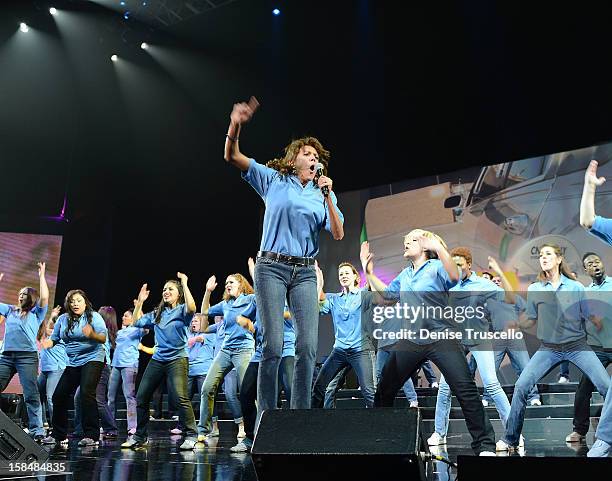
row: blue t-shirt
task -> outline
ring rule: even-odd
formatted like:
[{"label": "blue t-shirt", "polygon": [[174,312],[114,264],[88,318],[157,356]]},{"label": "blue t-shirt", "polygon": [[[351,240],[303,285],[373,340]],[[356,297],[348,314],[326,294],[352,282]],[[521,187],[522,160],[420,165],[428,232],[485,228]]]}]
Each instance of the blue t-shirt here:
[{"label": "blue t-shirt", "polygon": [[48,306],[42,307],[38,304],[22,318],[18,307],[11,305],[0,303],[0,315],[5,316],[5,334],[4,341],[0,348],[0,352],[19,351],[37,352],[36,338],[38,330],[48,310]]},{"label": "blue t-shirt", "polygon": [[415,270],[412,264],[407,267],[390,283],[385,292],[394,297],[398,297],[402,308],[413,306],[417,311],[408,313],[408,318],[402,314],[403,328],[414,332],[414,336],[411,341],[417,344],[428,344],[438,341],[426,335],[421,337],[421,332],[440,332],[448,329],[457,330],[453,319],[444,314],[452,311],[449,305],[449,298],[448,291],[459,282],[451,280],[442,262],[438,259],[429,259]]},{"label": "blue t-shirt", "polygon": [[602,325],[599,331],[594,323],[588,320],[586,321],[587,341],[589,345],[597,348],[612,349],[612,277],[606,276],[602,283],[598,285],[593,283],[586,288],[586,296],[589,308],[589,313],[600,318]]},{"label": "blue t-shirt", "polygon": [[[462,344],[469,346],[473,346],[485,343],[490,341],[481,339],[477,339],[465,329],[472,329],[476,332],[489,332],[489,320],[487,316],[486,307],[487,303],[491,300],[500,302],[504,301],[505,291],[491,281],[472,272],[469,277],[460,280],[459,283],[450,289],[451,295],[451,303],[455,310],[455,321],[461,324],[463,329]],[[468,313],[467,309],[461,315],[458,308],[469,308],[471,308]],[[458,315],[465,318],[461,323]]]},{"label": "blue t-shirt", "polygon": [[185,304],[179,304],[174,308],[164,307],[160,317],[159,323],[155,323],[156,313],[151,312],[144,315],[133,324],[134,327],[154,329],[155,341],[155,351],[151,359],[162,362],[167,362],[184,357],[188,357],[187,344],[188,328],[195,313],[188,313]]},{"label": "blue t-shirt", "polygon": [[255,362],[259,363],[262,358],[262,351],[263,347],[262,344],[263,340],[263,336],[260,321],[257,315],[254,323],[255,333],[255,350],[250,362]]},{"label": "blue t-shirt", "polygon": [[[242,173],[242,177],[254,188],[264,201],[266,207],[263,224],[263,233],[260,247],[261,251],[269,251],[293,256],[310,257],[316,256],[319,250],[319,233],[324,228],[331,232],[330,215],[321,190],[310,181],[304,187],[295,175],[282,175],[277,171],[250,159],[248,170]],[[331,192],[331,199],[342,223],[344,218],[337,206],[337,200],[335,194]]]},{"label": "blue t-shirt", "polygon": [[595,216],[594,222],[592,226],[589,231],[592,234],[598,237],[605,242],[610,245],[612,245],[612,219],[604,218],[600,216]]},{"label": "blue t-shirt", "polygon": [[560,277],[561,283],[555,289],[549,281],[532,283],[528,288],[527,299],[527,318],[537,320],[537,337],[543,342],[553,344],[562,344],[586,339],[585,321],[589,319],[589,313],[584,286],[578,282],[561,275]]},{"label": "blue t-shirt", "polygon": [[145,333],[145,329],[131,325],[119,330],[116,337],[116,345],[112,362],[113,367],[123,368],[127,367],[138,368],[139,356],[138,346],[142,339]]},{"label": "blue t-shirt", "polygon": [[319,305],[319,310],[320,314],[331,314],[334,326],[334,332],[335,340],[333,348],[367,350],[373,350],[374,348],[371,339],[367,336],[362,328],[362,322],[361,318],[362,308],[362,293],[365,289],[357,289],[353,291],[325,294],[326,298]]},{"label": "blue t-shirt", "polygon": [[296,337],[295,330],[292,319],[284,319],[283,341],[283,345],[282,358],[287,357],[295,357],[295,345]]},{"label": "blue t-shirt", "polygon": [[189,352],[189,376],[202,376],[207,374],[214,357],[214,351],[217,334],[215,333],[198,333],[190,332],[188,338],[192,339],[201,335],[204,339],[204,342],[195,342],[192,346],[188,348]]},{"label": "blue t-shirt", "polygon": [[515,303],[513,304],[508,303],[494,299],[488,300],[486,306],[492,325],[494,331],[498,332],[505,331],[508,327],[509,324],[516,324],[518,325],[520,314],[526,310],[526,303],[522,297],[515,293]]},{"label": "blue t-shirt", "polygon": [[64,370],[67,364],[67,357],[65,345],[62,340],[49,349],[41,349],[39,353],[40,363],[40,368],[41,372]]},{"label": "blue t-shirt", "polygon": [[56,321],[52,335],[49,338],[55,342],[63,341],[66,347],[67,361],[66,365],[70,367],[77,367],[82,366],[91,361],[105,362],[109,362],[109,357],[108,334],[105,322],[99,313],[93,311],[91,326],[96,333],[106,335],[106,343],[100,343],[92,339],[87,338],[82,331],[83,327],[88,323],[86,312],[73,325],[72,330],[68,331],[68,314],[61,314]]},{"label": "blue t-shirt", "polygon": [[210,307],[208,313],[209,317],[222,315],[224,319],[223,324],[223,331],[224,335],[221,349],[227,349],[239,350],[246,349],[254,349],[254,340],[253,336],[250,332],[239,325],[236,321],[237,315],[242,315],[252,320],[255,316],[255,294],[241,294],[235,299],[231,299],[227,301],[223,301]]}]

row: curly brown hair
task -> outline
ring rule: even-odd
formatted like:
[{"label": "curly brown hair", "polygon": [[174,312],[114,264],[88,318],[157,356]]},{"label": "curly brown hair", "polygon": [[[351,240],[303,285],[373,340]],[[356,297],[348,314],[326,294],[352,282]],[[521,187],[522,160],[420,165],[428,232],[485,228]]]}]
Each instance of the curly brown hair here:
[{"label": "curly brown hair", "polygon": [[[246,278],[242,275],[238,273],[228,275],[228,277],[233,277],[238,281],[239,285],[239,294],[237,295],[243,294],[247,295],[248,294],[253,294],[254,292],[253,288]],[[229,301],[230,297],[226,290],[224,291],[223,298],[224,301]]]},{"label": "curly brown hair", "polygon": [[330,158],[330,152],[324,148],[320,141],[314,137],[304,137],[298,139],[292,140],[291,143],[284,148],[284,156],[281,158],[276,158],[266,163],[266,165],[271,168],[278,171],[281,175],[290,175],[295,174],[295,169],[293,163],[301,149],[305,146],[311,146],[316,150],[319,156],[319,161],[323,166],[323,174],[327,176],[328,165]]},{"label": "curly brown hair", "polygon": [[471,265],[472,263],[472,257],[471,252],[467,247],[459,246],[461,247],[456,247],[452,249],[450,253],[451,257],[461,257],[465,259],[466,263]]}]

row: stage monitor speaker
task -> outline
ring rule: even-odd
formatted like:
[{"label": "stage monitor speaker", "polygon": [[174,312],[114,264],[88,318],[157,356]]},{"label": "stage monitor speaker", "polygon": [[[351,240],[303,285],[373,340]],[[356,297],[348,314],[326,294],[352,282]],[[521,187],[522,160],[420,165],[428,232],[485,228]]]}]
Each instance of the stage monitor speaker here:
[{"label": "stage monitor speaker", "polygon": [[457,471],[459,481],[472,481],[476,479],[490,478],[496,481],[512,481],[533,479],[539,474],[545,474],[547,479],[555,480],[576,479],[598,479],[607,478],[606,472],[611,473],[612,463],[612,458],[590,458],[579,456],[560,457],[547,455],[544,452],[542,456],[523,456],[514,455],[503,457],[492,457],[458,456],[457,461],[458,466]]},{"label": "stage monitor speaker", "polygon": [[10,462],[29,463],[33,462],[40,464],[44,463],[49,457],[49,453],[39,445],[4,413],[0,410],[0,471],[5,472],[8,468]]},{"label": "stage monitor speaker", "polygon": [[425,480],[425,468],[419,454],[423,445],[420,427],[420,413],[418,409],[383,408],[367,409],[356,409],[268,410],[263,413],[252,450],[252,458],[259,481],[343,480],[358,479],[396,479],[397,475],[406,479]]}]

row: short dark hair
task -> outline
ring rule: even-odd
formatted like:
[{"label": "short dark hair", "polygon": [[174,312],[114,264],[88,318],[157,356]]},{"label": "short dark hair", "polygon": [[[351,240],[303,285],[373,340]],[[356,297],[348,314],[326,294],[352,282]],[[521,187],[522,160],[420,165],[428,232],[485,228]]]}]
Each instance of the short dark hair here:
[{"label": "short dark hair", "polygon": [[601,259],[601,256],[599,254],[592,252],[586,252],[582,257],[582,261],[583,265],[586,258],[592,255],[594,255]]}]

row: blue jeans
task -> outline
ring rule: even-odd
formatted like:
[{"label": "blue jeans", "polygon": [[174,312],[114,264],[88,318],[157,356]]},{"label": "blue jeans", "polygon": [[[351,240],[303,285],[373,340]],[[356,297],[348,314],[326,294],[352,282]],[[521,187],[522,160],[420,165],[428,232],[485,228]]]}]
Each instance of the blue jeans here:
[{"label": "blue jeans", "polygon": [[[236,424],[242,423],[242,412],[238,394],[238,381],[236,368],[233,368],[229,373],[225,375],[223,383],[223,391],[230,410]],[[203,384],[200,388],[200,392],[201,392]]]},{"label": "blue jeans", "polygon": [[[291,387],[293,380],[295,359],[294,356],[286,356],[282,357],[279,368],[278,379],[279,386],[281,386],[285,393],[286,400],[290,405],[291,399]],[[279,391],[279,400],[278,407],[281,408],[280,401],[280,389]]]},{"label": "blue jeans", "polygon": [[284,306],[287,298],[296,333],[296,348],[293,381],[291,391],[290,409],[310,409],[312,391],[312,382],[317,351],[319,315],[315,266],[303,266],[291,265],[265,258],[258,258],[255,267],[255,291],[263,336],[262,357],[259,367],[257,392],[258,410],[258,419],[264,410],[277,408],[278,394],[278,372],[282,355],[284,334]]},{"label": "blue jeans", "polygon": [[559,369],[559,377],[564,377],[568,379],[569,379],[569,362],[565,361],[560,364]]},{"label": "blue jeans", "polygon": [[9,351],[0,354],[0,392],[4,391],[14,375],[17,373],[23,390],[24,400],[26,404],[28,417],[28,428],[30,436],[45,436],[45,431],[43,426],[42,413],[42,407],[37,383],[38,369],[38,352],[16,351]]},{"label": "blue jeans", "polygon": [[46,420],[50,425],[51,423],[53,412],[53,406],[52,397],[58,383],[65,369],[59,369],[61,370],[49,371],[43,371],[39,374],[38,381],[38,385],[41,402],[46,409],[46,418],[45,415],[45,410],[42,411],[43,422]]},{"label": "blue jeans", "polygon": [[[506,339],[504,340],[493,340],[493,348],[495,352],[495,368],[497,373],[505,356],[507,354],[511,364],[518,377],[525,368],[529,361],[529,356],[524,339]],[[540,399],[539,393],[535,384],[528,396],[528,403],[535,399]],[[485,390],[483,397],[484,400],[491,402],[494,401]]]},{"label": "blue jeans", "polygon": [[373,407],[375,388],[374,366],[375,362],[375,356],[373,351],[351,348],[347,349],[339,348],[334,348],[322,367],[317,377],[313,391],[313,395],[311,405],[314,408],[322,408],[326,389],[329,384],[340,371],[347,366],[351,366],[354,370],[358,378],[361,391],[365,401],[366,407]]},{"label": "blue jeans", "polygon": [[[498,380],[496,375],[494,355],[492,350],[479,346],[481,350],[474,348],[469,350],[476,361],[477,365],[483,384],[484,389],[493,399],[503,425],[505,426],[510,412],[510,403]],[[442,436],[447,436],[451,405],[451,392],[448,384],[443,376],[441,376],[436,402],[435,421],[435,432]]]},{"label": "blue jeans", "polygon": [[430,361],[426,360],[422,365],[422,369],[427,381],[430,385],[437,381],[436,375],[431,365]]},{"label": "blue jeans", "polygon": [[[391,351],[387,351],[382,349],[378,349],[376,356],[376,372],[377,380],[380,381],[382,371],[388,359],[391,354]],[[403,385],[402,388],[409,402],[418,401],[418,397],[411,377],[408,378]]]},{"label": "blue jeans", "polygon": [[136,389],[135,385],[138,368],[132,367],[113,367],[110,374],[110,378],[108,384],[108,408],[111,415],[116,419],[116,399],[117,393],[121,383],[123,393],[127,406],[127,425],[128,431],[134,433],[137,426],[137,416],[136,411],[137,407],[136,398]]},{"label": "blue jeans", "polygon": [[[107,396],[110,373],[110,366],[105,364],[101,372],[99,381],[96,388],[96,400],[100,422],[100,425],[105,433],[117,434],[118,431],[115,418],[111,413],[108,404]],[[75,414],[74,422],[75,426],[74,430],[79,436],[83,431],[81,419],[82,417],[80,386],[76,391],[74,398]]]},{"label": "blue jeans", "polygon": [[347,375],[351,368],[350,364],[339,371],[336,375],[331,381],[328,385],[325,391],[323,406],[326,409],[332,409],[336,407],[336,397],[337,393],[344,384]]},{"label": "blue jeans", "polygon": [[542,345],[533,356],[520,376],[515,386],[510,415],[507,423],[504,441],[511,446],[517,446],[523,426],[526,404],[529,393],[538,380],[563,361],[566,360],[571,362],[586,375],[587,375],[598,391],[604,397],[607,393],[610,382],[610,378],[602,364],[593,351],[586,344],[580,348],[554,350]]},{"label": "blue jeans", "polygon": [[608,389],[598,426],[596,432],[596,438],[605,442],[612,445],[612,380]]},{"label": "blue jeans", "polygon": [[[209,434],[212,430],[212,417],[215,395],[221,382],[232,370],[235,366],[236,370],[238,383],[241,385],[247,368],[254,351],[251,349],[232,350],[228,349],[221,349],[215,357],[212,364],[209,369],[204,383],[202,387],[200,401],[200,415],[197,428],[199,434]],[[226,393],[231,389],[231,382],[229,390],[226,383]]]}]

